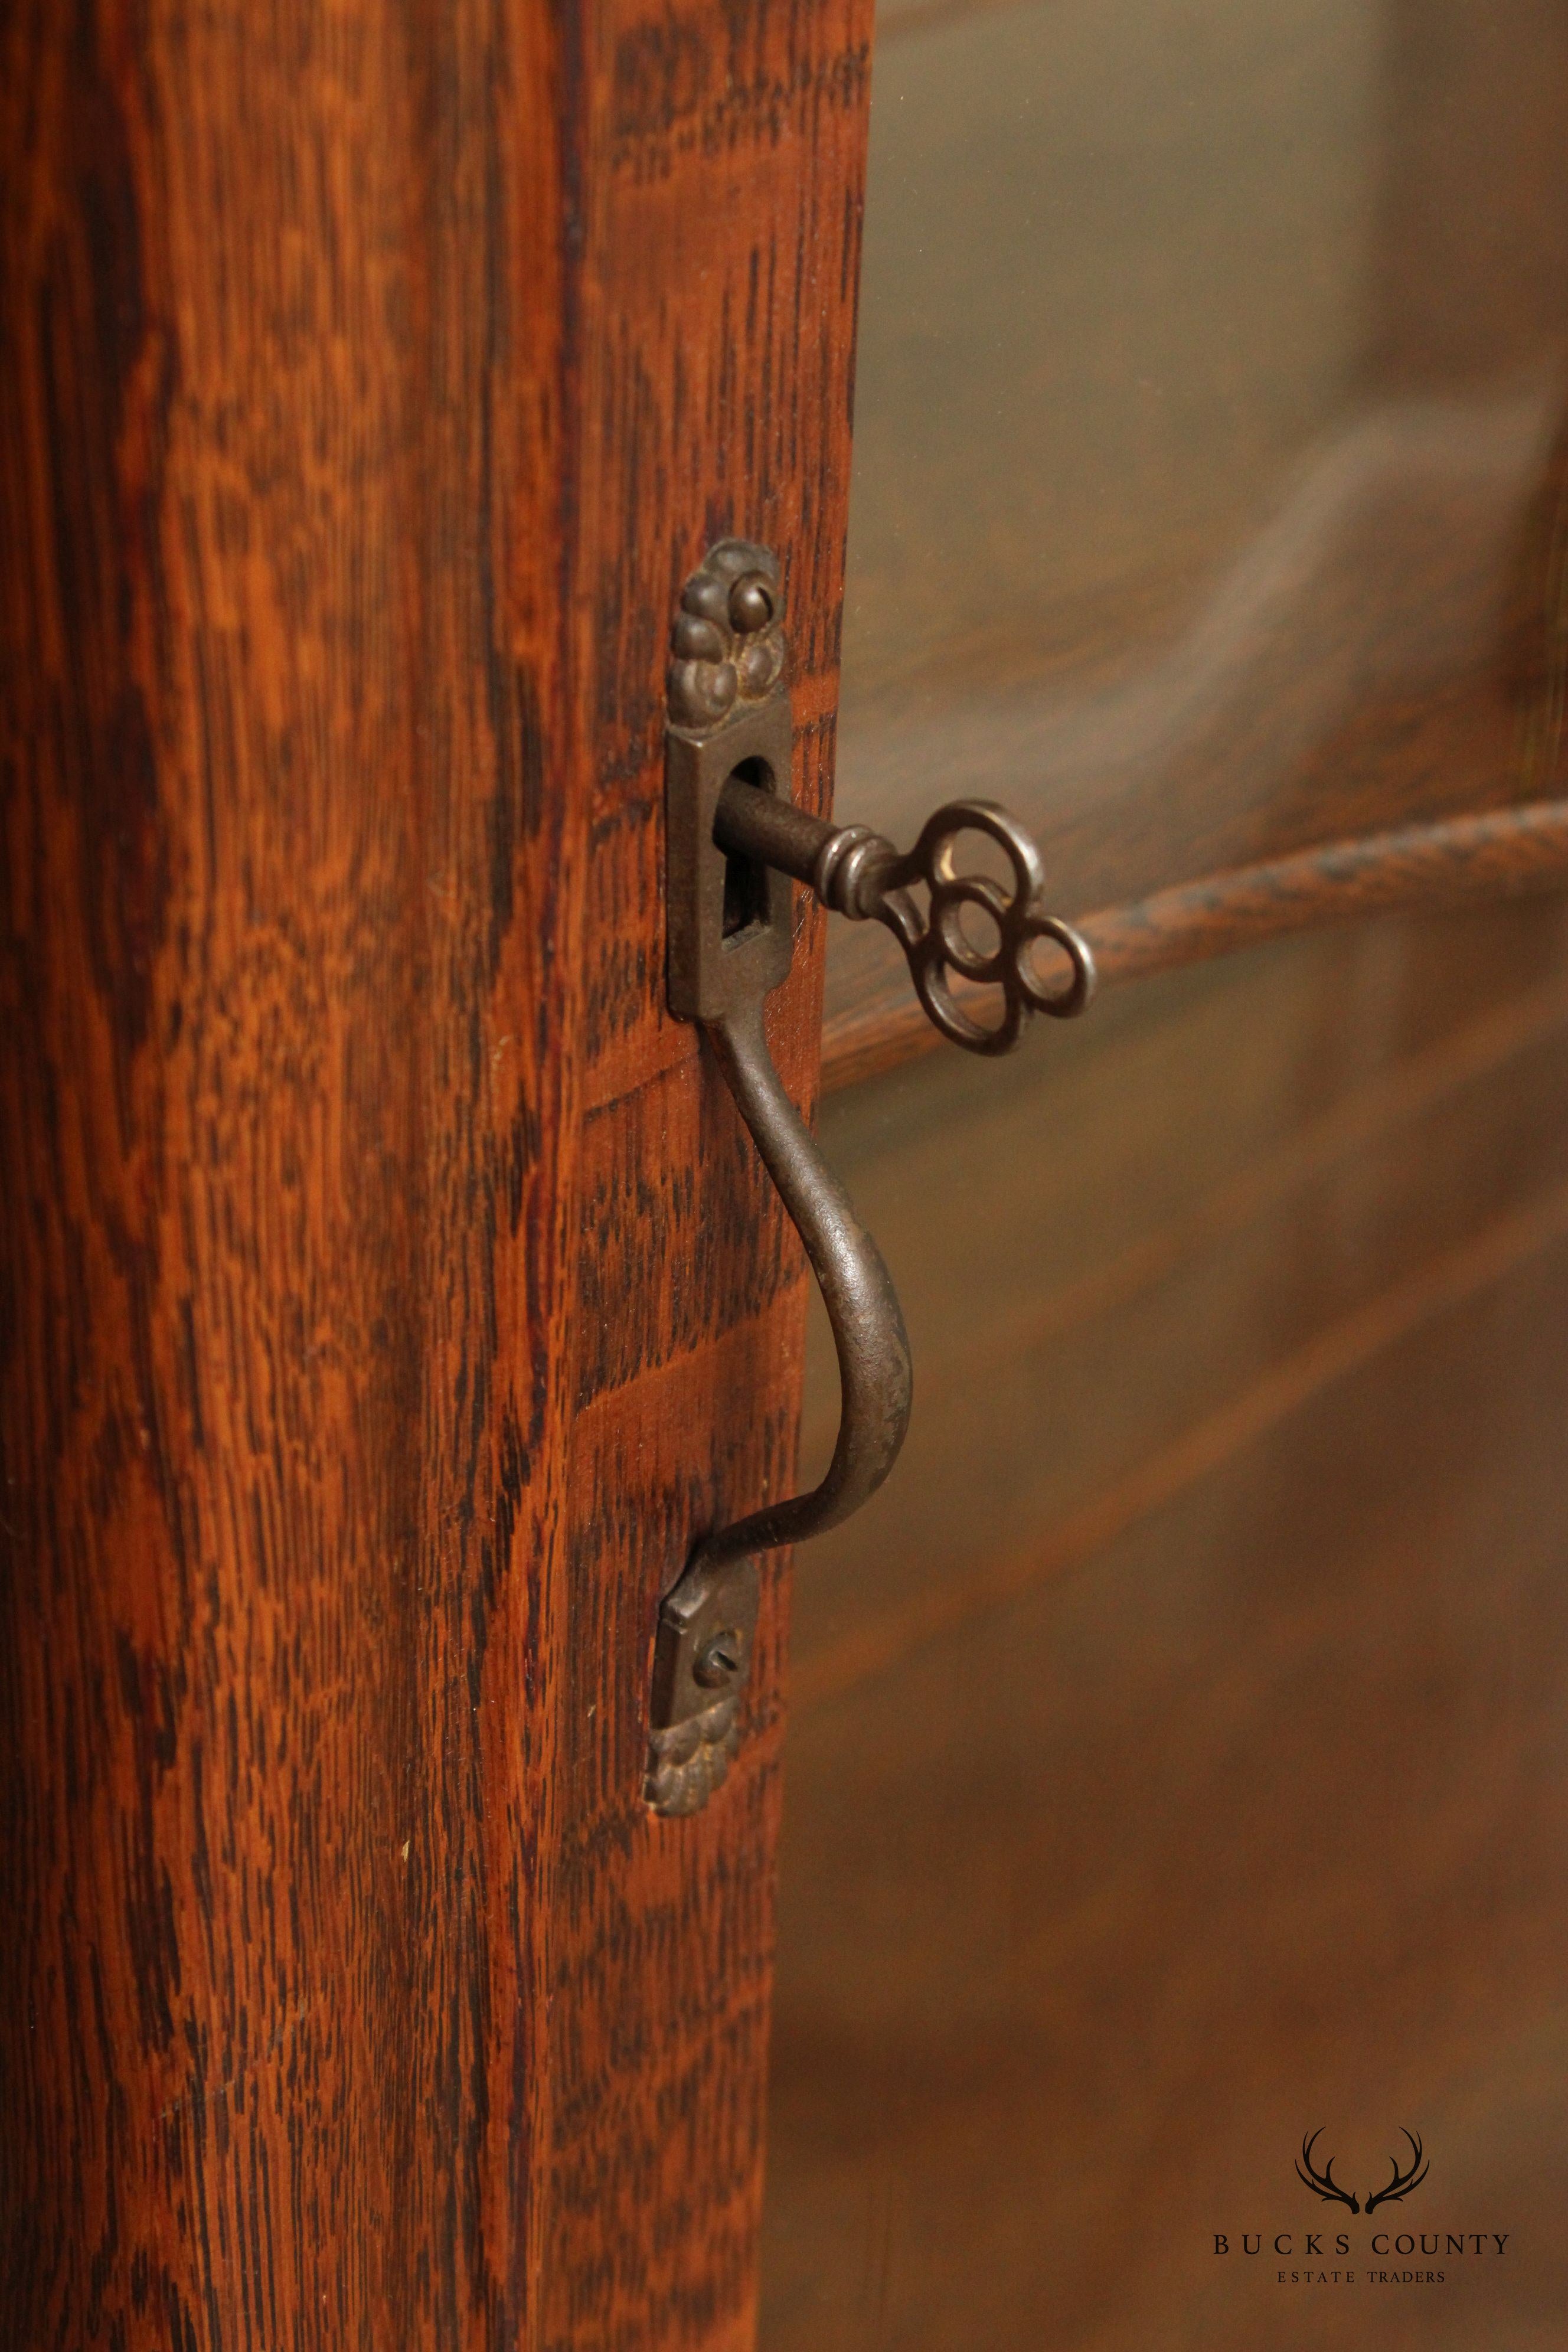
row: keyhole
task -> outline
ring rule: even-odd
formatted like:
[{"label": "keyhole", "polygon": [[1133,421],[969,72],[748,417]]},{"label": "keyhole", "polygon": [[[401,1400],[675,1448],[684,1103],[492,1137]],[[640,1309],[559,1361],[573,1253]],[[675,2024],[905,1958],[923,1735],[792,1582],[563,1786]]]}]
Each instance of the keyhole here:
[{"label": "keyhole", "polygon": [[[733,854],[726,854],[722,913],[722,936],[731,944],[766,921],[767,914],[767,871],[759,861]],[[766,763],[758,758],[740,762],[730,779],[766,792],[772,789],[772,776]]]}]

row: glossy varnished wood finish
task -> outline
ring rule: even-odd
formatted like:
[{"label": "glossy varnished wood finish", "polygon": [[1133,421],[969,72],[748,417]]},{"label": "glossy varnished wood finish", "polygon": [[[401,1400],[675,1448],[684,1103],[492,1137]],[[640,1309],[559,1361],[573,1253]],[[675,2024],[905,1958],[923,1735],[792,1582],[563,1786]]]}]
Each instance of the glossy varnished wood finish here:
[{"label": "glossy varnished wood finish", "polygon": [[[662,643],[675,589],[712,535],[742,529],[781,550],[794,604],[803,793],[827,788],[868,31],[854,7],[548,10],[506,0],[414,13],[320,2],[205,11],[14,9],[4,34],[5,898],[5,1720],[8,1757],[1,2336],[20,2347],[737,2347],[749,2340],[773,1826],[776,1612],[762,1645],[748,1759],[701,1822],[655,1823],[637,1801],[652,1610],[696,1532],[790,1475],[802,1301],[800,1264],[693,1035],[663,1013],[658,904]],[[809,1086],[820,973],[809,935],[775,1025],[791,1083]]]}]

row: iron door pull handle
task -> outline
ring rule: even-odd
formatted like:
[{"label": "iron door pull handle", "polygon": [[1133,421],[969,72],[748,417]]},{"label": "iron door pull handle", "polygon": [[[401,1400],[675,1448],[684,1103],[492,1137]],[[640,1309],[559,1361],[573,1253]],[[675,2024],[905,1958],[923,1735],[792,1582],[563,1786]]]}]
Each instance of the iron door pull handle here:
[{"label": "iron door pull handle", "polygon": [[[837,826],[791,803],[792,733],[779,564],[766,548],[729,540],[714,546],[684,587],[673,630],[667,736],[668,992],[672,1013],[703,1024],[735,1101],[805,1244],[830,1318],[841,1375],[841,1422],[829,1469],[815,1489],[762,1507],[702,1538],[660,1608],[656,1641],[646,1800],[660,1814],[696,1812],[725,1778],[734,1751],[758,1610],[757,1553],[819,1534],[851,1515],[884,1481],[903,1443],[913,1393],[910,1349],[897,1295],[879,1253],[790,1099],[767,1049],[763,1005],[792,963],[791,877],[808,883],[823,905],[852,919],[881,920],[900,940],[921,1003],[942,1033],[973,1052],[1009,1051],[1030,1013],[1071,1017],[1088,1003],[1095,980],[1090,950],[1070,926],[1044,908],[1039,854],[1026,831],[994,803],[961,799],[935,812],[907,856],[863,825]],[[977,831],[1001,848],[1011,884],[956,869],[958,837]],[[986,1027],[952,996],[952,975],[1000,990],[1000,1018]],[[1041,939],[1066,956],[1066,981],[1042,977],[1032,960]]]}]

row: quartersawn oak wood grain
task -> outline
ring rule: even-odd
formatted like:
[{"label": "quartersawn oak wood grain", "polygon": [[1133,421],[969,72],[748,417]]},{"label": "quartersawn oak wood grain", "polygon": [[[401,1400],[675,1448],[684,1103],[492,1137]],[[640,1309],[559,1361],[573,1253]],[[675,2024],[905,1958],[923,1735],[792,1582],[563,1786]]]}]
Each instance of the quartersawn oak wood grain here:
[{"label": "quartersawn oak wood grain", "polygon": [[[654,1822],[637,1799],[652,1612],[700,1528],[790,1476],[799,1367],[800,1268],[692,1034],[664,1013],[658,901],[663,635],[679,579],[722,530],[765,537],[785,559],[803,722],[797,790],[820,800],[830,767],[868,25],[858,4],[566,10],[495,0],[410,13],[317,0],[217,11],[24,0],[0,35],[5,755],[4,1717],[8,1754],[0,2336],[18,2346],[167,2347],[741,2347],[751,2336],[774,1815],[777,1611],[760,1644],[753,1740],[733,1786],[699,1823]],[[775,1011],[789,1080],[810,1087],[821,972],[813,932]]]}]

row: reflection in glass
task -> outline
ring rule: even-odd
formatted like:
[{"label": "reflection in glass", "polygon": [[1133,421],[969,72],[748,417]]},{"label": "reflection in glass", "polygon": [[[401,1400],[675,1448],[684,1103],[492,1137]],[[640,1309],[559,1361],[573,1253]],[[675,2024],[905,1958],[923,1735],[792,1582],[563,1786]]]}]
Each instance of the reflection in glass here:
[{"label": "reflection in glass", "polygon": [[[879,18],[860,332],[839,760],[840,806],[905,838],[927,804],[960,788],[1003,800],[1037,828],[1067,911],[1120,903],[1196,874],[1380,824],[1550,793],[1562,766],[1563,567],[1536,554],[1568,530],[1552,457],[1564,405],[1568,202],[1558,94],[1568,83],[1568,20],[1552,0],[1038,0],[1027,6],[907,4]],[[842,1009],[883,961],[878,940],[836,941],[829,1009]]]},{"label": "reflection in glass", "polygon": [[[1511,2268],[1400,2308],[1401,2345],[1545,2342],[1568,2297],[1553,2218],[1568,2179],[1561,2101],[1564,1679],[1563,1399],[1568,1370],[1568,929],[1551,904],[1328,934],[1132,990],[995,1068],[939,1054],[828,1101],[823,1136],[904,1292],[917,1361],[914,1429],[897,1478],[858,1519],[798,1559],[762,2352],[1237,2352],[1384,2341],[1376,2309],[1311,2304],[1215,2263],[1213,2233],[1316,2225],[1293,2167],[1304,2129],[1328,2119],[1369,2179],[1412,2123],[1433,2155],[1431,2216],[1505,2214],[1520,2234]],[[840,808],[908,842],[928,807],[963,790],[997,797],[1037,829],[1056,905],[1078,913],[1286,847],[1562,789],[1568,649],[1568,474],[1563,430],[1568,288],[1568,16],[1555,0],[884,0],[875,77],[839,755]],[[842,926],[830,949],[830,1003],[871,986],[880,943]],[[831,1442],[832,1376],[819,1349],[806,1451]]]}]

